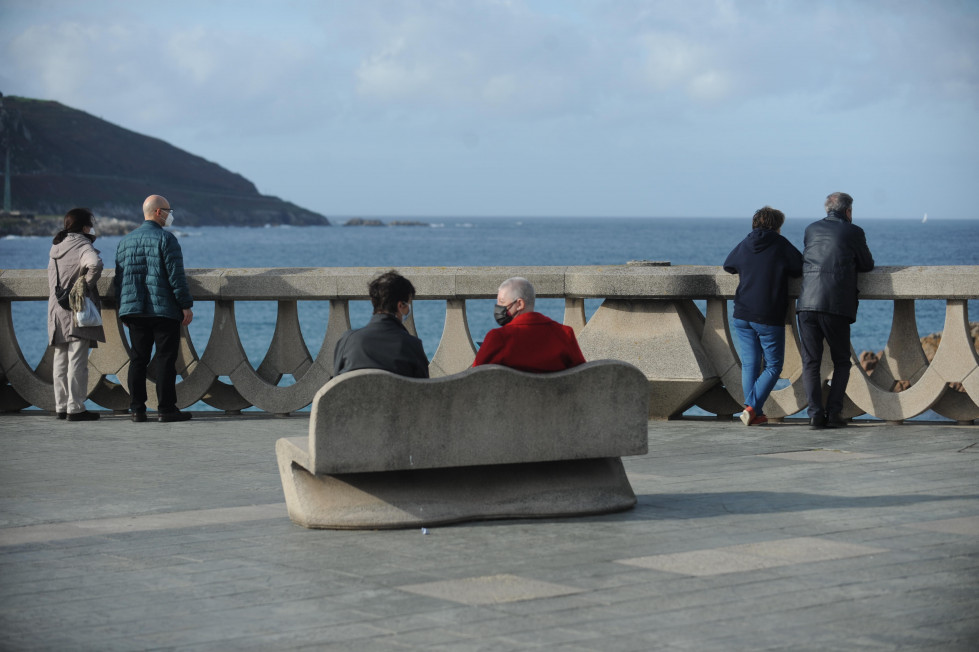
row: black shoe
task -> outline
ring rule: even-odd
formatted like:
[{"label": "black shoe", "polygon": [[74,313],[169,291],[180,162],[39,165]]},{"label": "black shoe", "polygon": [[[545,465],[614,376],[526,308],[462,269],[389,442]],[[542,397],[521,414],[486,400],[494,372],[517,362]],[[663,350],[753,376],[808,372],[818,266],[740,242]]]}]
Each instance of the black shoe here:
[{"label": "black shoe", "polygon": [[169,422],[178,422],[190,420],[192,417],[192,413],[176,411],[172,412],[159,413],[158,421],[166,423]]},{"label": "black shoe", "polygon": [[66,420],[67,416],[67,412],[57,412],[56,417],[60,420]]},{"label": "black shoe", "polygon": [[826,428],[826,419],[824,415],[818,415],[810,418],[810,430],[818,430]]},{"label": "black shoe", "polygon": [[825,423],[825,428],[845,428],[848,424],[847,420],[843,419],[839,413],[834,415],[829,415]]},{"label": "black shoe", "polygon": [[132,422],[137,423],[145,422],[147,419],[145,411],[135,411],[131,413],[131,418]]},{"label": "black shoe", "polygon": [[101,416],[97,413],[91,412],[86,410],[78,413],[71,414],[67,414],[67,421],[91,421],[98,420]]}]

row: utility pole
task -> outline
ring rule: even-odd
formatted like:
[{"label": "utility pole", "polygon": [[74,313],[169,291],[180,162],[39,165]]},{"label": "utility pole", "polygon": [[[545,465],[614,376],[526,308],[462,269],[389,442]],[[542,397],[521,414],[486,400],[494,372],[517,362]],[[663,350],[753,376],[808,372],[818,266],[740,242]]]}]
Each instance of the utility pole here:
[{"label": "utility pole", "polygon": [[4,188],[3,201],[3,212],[9,214],[11,213],[11,185],[10,180],[11,176],[10,155],[10,148],[9,146],[5,148],[6,152],[5,157]]},{"label": "utility pole", "polygon": [[3,212],[7,214],[11,214],[11,159],[12,137],[11,129],[7,126],[7,113],[3,105],[3,96],[0,92],[0,141],[4,145],[5,155],[4,181],[3,200]]}]

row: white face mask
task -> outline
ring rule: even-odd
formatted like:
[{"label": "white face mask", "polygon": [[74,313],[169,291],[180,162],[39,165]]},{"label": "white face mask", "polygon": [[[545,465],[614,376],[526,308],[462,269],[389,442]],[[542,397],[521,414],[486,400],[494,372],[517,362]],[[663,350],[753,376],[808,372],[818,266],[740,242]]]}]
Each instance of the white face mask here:
[{"label": "white face mask", "polygon": [[89,234],[92,236],[96,236],[97,235],[96,230],[95,226],[91,227]]},{"label": "white face mask", "polygon": [[170,227],[172,225],[173,221],[173,214],[171,211],[167,216],[164,226],[166,227]]},{"label": "white face mask", "polygon": [[402,315],[401,320],[402,322],[406,322],[411,312],[411,307],[412,306],[408,305],[405,313]]}]

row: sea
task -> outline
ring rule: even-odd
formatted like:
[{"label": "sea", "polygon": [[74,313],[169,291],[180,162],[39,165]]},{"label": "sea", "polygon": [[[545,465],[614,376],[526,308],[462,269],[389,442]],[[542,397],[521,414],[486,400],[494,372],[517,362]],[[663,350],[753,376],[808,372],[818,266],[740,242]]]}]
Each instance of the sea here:
[{"label": "sea", "polygon": [[[750,232],[750,218],[700,218],[442,217],[380,218],[385,222],[402,219],[426,222],[427,226],[231,227],[181,227],[178,214],[173,230],[180,240],[186,268],[363,267],[466,266],[538,266],[613,265],[635,260],[669,261],[673,265],[721,265],[732,248]],[[979,265],[979,220],[946,220],[933,216],[926,220],[876,218],[856,222],[865,230],[869,246],[878,266]],[[241,340],[252,364],[257,366],[265,355],[275,327],[276,302],[249,302],[247,308],[239,305],[236,312]],[[851,338],[855,351],[882,351],[888,338],[892,314],[892,301],[862,301]],[[12,312],[19,345],[28,362],[36,366],[46,349],[44,302],[13,302]],[[0,239],[0,269],[45,269],[51,237],[7,237]],[[430,358],[434,355],[443,326],[444,301],[418,301],[414,306],[416,328]],[[308,348],[315,357],[324,338],[329,302],[299,302],[301,328]],[[939,299],[915,302],[920,337],[943,330],[945,303]],[[478,343],[492,326],[492,300],[469,300],[466,308],[473,340]],[[208,340],[214,306],[199,301],[189,331],[199,354]],[[781,233],[801,250],[804,229],[813,219],[787,219]],[[120,236],[101,236],[95,244],[110,269]],[[539,299],[537,309],[560,322],[563,318],[563,299]],[[355,327],[365,324],[371,315],[368,301],[351,302],[351,323]],[[972,321],[979,320],[979,301],[968,302]],[[590,317],[602,300],[586,300],[586,317]],[[295,382],[286,376],[281,384]]]}]

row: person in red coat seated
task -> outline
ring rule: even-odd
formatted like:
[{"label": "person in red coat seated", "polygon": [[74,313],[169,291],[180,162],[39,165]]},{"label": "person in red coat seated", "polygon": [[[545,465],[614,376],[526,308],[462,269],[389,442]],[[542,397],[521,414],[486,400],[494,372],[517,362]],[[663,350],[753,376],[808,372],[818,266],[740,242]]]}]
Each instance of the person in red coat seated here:
[{"label": "person in red coat seated", "polygon": [[527,279],[515,277],[507,280],[499,287],[494,317],[501,326],[488,332],[477,354],[473,365],[498,364],[529,372],[552,372],[567,369],[584,363],[585,359],[579,347],[573,329],[534,311],[535,293],[534,287]]}]

